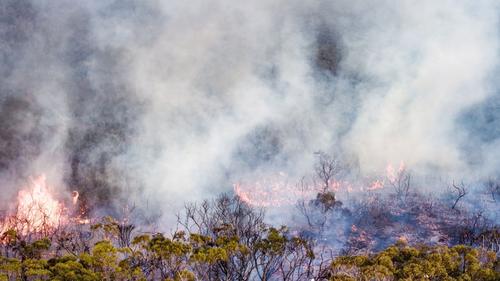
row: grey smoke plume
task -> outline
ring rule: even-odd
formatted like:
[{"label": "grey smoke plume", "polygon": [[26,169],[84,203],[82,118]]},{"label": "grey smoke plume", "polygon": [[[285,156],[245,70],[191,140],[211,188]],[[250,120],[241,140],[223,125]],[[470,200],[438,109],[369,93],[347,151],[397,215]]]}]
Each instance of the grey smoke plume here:
[{"label": "grey smoke plume", "polygon": [[313,164],[315,150],[334,151],[350,159],[363,175],[379,173],[387,163],[404,162],[419,173],[478,179],[496,176],[500,171],[500,96],[497,84],[499,44],[498,4],[494,1],[313,1],[252,1],[248,3],[227,1],[53,1],[5,0],[0,3],[0,110],[1,183],[12,193],[22,180],[31,174],[44,173],[56,184],[81,191],[89,200],[98,202],[104,209],[120,199],[169,214],[185,202],[207,197],[230,188],[233,181],[259,174],[283,171],[290,175],[299,176],[309,172]]}]

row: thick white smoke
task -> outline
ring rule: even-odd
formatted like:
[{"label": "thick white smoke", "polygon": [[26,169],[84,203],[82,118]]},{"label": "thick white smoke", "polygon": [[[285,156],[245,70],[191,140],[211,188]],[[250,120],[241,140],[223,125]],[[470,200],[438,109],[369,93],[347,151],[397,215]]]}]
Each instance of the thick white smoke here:
[{"label": "thick white smoke", "polygon": [[2,89],[2,101],[27,94],[41,112],[38,120],[44,127],[38,152],[28,155],[34,162],[22,166],[21,171],[44,172],[49,169],[67,185],[91,189],[92,185],[107,190],[98,196],[106,197],[118,190],[129,201],[144,205],[147,201],[169,214],[185,202],[207,197],[230,188],[233,180],[254,175],[281,171],[297,176],[310,172],[316,150],[341,152],[359,166],[361,174],[380,172],[386,164],[404,161],[409,167],[422,173],[444,174],[462,178],[495,176],[499,174],[500,143],[497,82],[499,45],[498,15],[499,7],[495,1],[312,1],[251,1],[247,3],[230,1],[102,1],[68,1],[5,1],[2,14],[15,23],[5,27],[2,36],[10,38],[2,47],[2,56],[11,58],[2,67],[2,82],[9,82]]},{"label": "thick white smoke", "polygon": [[387,2],[372,8],[369,13],[364,8],[351,10],[362,26],[358,32],[347,32],[343,33],[349,51],[342,65],[353,72],[365,74],[368,82],[362,81],[358,88],[363,96],[356,122],[344,143],[358,155],[362,166],[366,168],[383,166],[385,161],[405,161],[411,167],[438,169],[453,173],[468,173],[478,168],[480,173],[498,172],[498,165],[483,156],[480,167],[470,167],[468,161],[472,155],[491,154],[499,155],[497,151],[484,151],[481,142],[471,146],[472,150],[463,150],[463,144],[470,141],[460,116],[477,104],[485,101],[498,90],[493,79],[498,62],[498,7],[491,2],[453,1],[404,1],[395,6]]}]

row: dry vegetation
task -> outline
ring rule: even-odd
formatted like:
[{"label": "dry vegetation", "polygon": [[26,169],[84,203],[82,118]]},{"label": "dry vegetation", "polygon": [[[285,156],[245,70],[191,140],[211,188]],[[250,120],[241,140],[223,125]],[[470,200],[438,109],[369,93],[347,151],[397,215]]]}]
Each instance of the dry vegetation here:
[{"label": "dry vegetation", "polygon": [[[490,227],[479,213],[455,225],[448,235],[464,246],[426,246],[422,244],[410,245],[407,239],[402,238],[382,250],[373,252],[373,243],[382,243],[399,232],[412,233],[393,212],[401,212],[400,216],[408,215],[407,226],[417,224],[421,216],[431,216],[437,207],[428,205],[416,206],[408,210],[400,207],[390,208],[380,199],[375,199],[368,205],[357,210],[358,228],[352,230],[349,242],[343,255],[334,255],[327,243],[322,243],[317,237],[290,230],[286,227],[274,227],[264,222],[264,212],[249,206],[236,197],[222,195],[214,200],[186,206],[184,214],[178,216],[178,229],[171,235],[141,232],[125,221],[120,222],[108,217],[91,226],[76,224],[58,227],[49,236],[43,233],[24,235],[13,229],[4,232],[1,238],[0,280],[314,280],[496,280],[500,278],[498,257],[498,229]],[[336,208],[330,209],[320,208],[321,213],[338,212]],[[409,200],[427,201],[413,195]],[[310,205],[325,204],[314,199]],[[418,237],[423,240],[427,239],[426,235]],[[380,241],[370,242],[374,237]]]},{"label": "dry vegetation", "polygon": [[[402,168],[388,179],[385,189],[368,192],[353,203],[343,204],[329,186],[331,181],[339,177],[345,168],[338,160],[320,153],[315,171],[315,183],[322,187],[314,198],[301,200],[296,204],[303,221],[290,227],[267,224],[264,210],[250,205],[237,196],[223,194],[215,199],[186,205],[183,213],[177,216],[177,229],[171,234],[145,232],[126,219],[118,220],[106,216],[93,224],[78,217],[55,225],[42,214],[44,207],[26,209],[37,214],[36,226],[31,220],[33,213],[20,212],[11,216],[4,222],[0,240],[0,280],[263,280],[492,280],[500,280],[500,229],[482,210],[469,211],[461,202],[470,192],[465,183],[451,184],[449,194],[443,198],[422,194],[412,184],[410,173]],[[484,185],[484,194],[493,202],[497,201],[498,182],[490,181]]]}]

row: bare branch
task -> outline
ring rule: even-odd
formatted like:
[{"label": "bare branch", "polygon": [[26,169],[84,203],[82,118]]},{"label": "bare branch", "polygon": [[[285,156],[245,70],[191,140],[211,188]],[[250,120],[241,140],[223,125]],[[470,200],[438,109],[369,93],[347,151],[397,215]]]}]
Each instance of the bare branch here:
[{"label": "bare branch", "polygon": [[463,182],[461,184],[457,185],[454,183],[453,182],[452,186],[455,190],[456,194],[456,197],[451,209],[455,209],[455,208],[458,203],[467,193],[466,187],[465,186]]},{"label": "bare branch", "polygon": [[496,202],[497,198],[500,197],[500,182],[492,179],[490,179],[486,184],[486,188],[488,192],[491,196],[493,201]]}]

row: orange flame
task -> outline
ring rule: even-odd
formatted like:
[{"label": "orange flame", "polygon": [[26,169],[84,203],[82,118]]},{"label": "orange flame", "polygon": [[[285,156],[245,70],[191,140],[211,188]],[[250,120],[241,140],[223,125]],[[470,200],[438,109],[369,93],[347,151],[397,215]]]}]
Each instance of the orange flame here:
[{"label": "orange flame", "polygon": [[[74,218],[70,218],[68,210],[62,202],[58,201],[54,195],[53,190],[47,184],[45,174],[34,179],[30,179],[28,186],[18,192],[16,206],[13,213],[4,218],[0,223],[0,233],[10,229],[14,229],[20,234],[24,235],[31,234],[37,234],[46,235],[52,233],[60,226],[66,225],[71,222],[81,224],[87,224],[89,220],[78,215]],[[73,209],[77,205],[79,194],[77,191],[72,191],[72,197]]]},{"label": "orange flame", "polygon": [[375,190],[382,189],[384,186],[384,182],[380,180],[376,180],[372,182],[367,189],[368,190],[372,191]]},{"label": "orange flame", "polygon": [[73,205],[77,205],[79,196],[79,192],[77,191],[73,191],[72,194],[72,201]]},{"label": "orange flame", "polygon": [[295,204],[299,198],[306,196],[312,191],[307,186],[306,189],[301,189],[294,184],[289,183],[287,175],[283,173],[278,173],[278,174],[260,178],[259,180],[251,183],[243,183],[241,182],[234,184],[233,188],[236,195],[244,202],[250,205],[260,207],[275,207]]},{"label": "orange flame", "polygon": [[[260,207],[273,207],[288,206],[296,204],[300,200],[308,200],[314,198],[318,193],[323,191],[324,187],[320,183],[314,182],[301,182],[301,184],[293,184],[285,173],[277,173],[279,174],[265,176],[254,182],[238,182],[233,185],[233,189],[236,195],[244,202],[250,205]],[[348,192],[353,192],[353,187],[348,181],[338,181],[333,179],[328,182],[328,190],[336,192],[344,189]]]},{"label": "orange flame", "polygon": [[[299,200],[308,200],[315,197],[318,192],[322,192],[324,188],[321,183],[314,182],[314,180],[307,183],[303,183],[299,186],[295,184],[290,184],[287,175],[281,172],[273,175],[262,177],[258,180],[254,182],[238,182],[233,185],[233,189],[236,195],[243,201],[252,206],[265,207],[276,207],[295,204]],[[406,169],[404,162],[402,160],[399,166],[396,170],[391,164],[387,165],[385,172],[379,179],[375,179],[370,182],[362,182],[353,183],[343,180],[329,179],[327,190],[335,192],[345,192],[349,193],[382,190],[387,184],[396,180]]]},{"label": "orange flame", "polygon": [[382,189],[385,187],[387,180],[390,184],[391,183],[397,180],[397,179],[401,174],[405,172],[406,168],[405,163],[401,161],[398,169],[396,169],[391,165],[393,164],[388,164],[386,167],[386,172],[385,179],[379,179],[372,181],[368,187],[367,188],[368,191],[372,191]]},{"label": "orange flame", "polygon": [[67,222],[68,218],[64,206],[60,202],[55,199],[47,185],[45,176],[42,175],[35,179],[31,179],[28,187],[18,192],[16,209],[14,214],[6,218],[1,225],[2,230],[13,229],[24,235],[31,233],[42,233],[47,234],[60,225]]},{"label": "orange flame", "polygon": [[390,164],[387,165],[386,172],[386,176],[388,180],[392,182],[396,180],[399,175],[404,172],[406,168],[404,163],[405,162],[401,161],[398,169],[397,170]]}]

